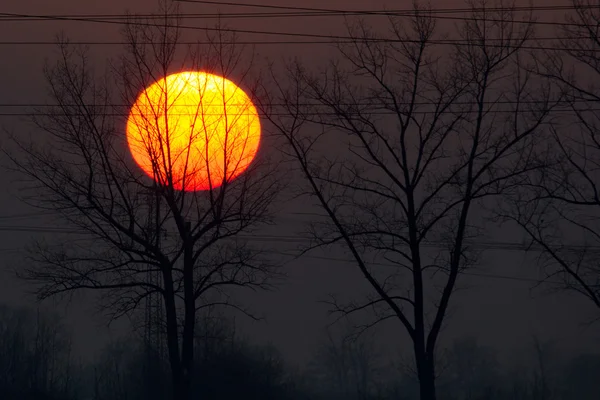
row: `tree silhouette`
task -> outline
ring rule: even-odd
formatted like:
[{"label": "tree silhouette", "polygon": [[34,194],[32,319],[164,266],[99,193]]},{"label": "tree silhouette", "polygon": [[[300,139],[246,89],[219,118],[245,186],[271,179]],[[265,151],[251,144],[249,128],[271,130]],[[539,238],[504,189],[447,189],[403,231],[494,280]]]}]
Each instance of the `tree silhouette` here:
[{"label": "tree silhouette", "polygon": [[40,311],[34,311],[22,308],[13,308],[2,304],[0,312],[0,391],[2,398],[7,400],[18,399],[67,400],[76,398],[78,387],[77,375],[78,369],[73,361],[71,349],[71,337],[62,324],[61,320],[55,316],[42,315]]},{"label": "tree silhouette", "polygon": [[381,373],[384,367],[381,360],[381,355],[376,347],[374,338],[365,336],[354,338],[351,331],[343,335],[334,336],[332,332],[327,330],[325,338],[318,349],[311,364],[311,380],[316,391],[325,398],[329,399],[368,400],[379,398],[382,380]]},{"label": "tree silhouette", "polygon": [[478,344],[476,339],[468,337],[454,341],[448,351],[445,362],[446,366],[440,378],[442,393],[439,399],[462,399],[466,400],[483,399],[495,399],[500,397],[502,377],[499,370],[499,366],[494,353],[490,349]]},{"label": "tree silhouette", "polygon": [[[261,107],[283,140],[283,150],[295,163],[306,184],[303,189],[322,211],[322,219],[312,224],[313,244],[304,251],[317,247],[341,245],[350,256],[372,291],[364,302],[355,299],[347,304],[336,299],[331,300],[333,310],[345,315],[367,310],[375,317],[364,329],[391,318],[399,320],[412,341],[422,400],[435,400],[435,368],[436,346],[461,271],[476,264],[478,254],[468,241],[473,237],[483,235],[482,206],[511,189],[531,170],[539,167],[531,146],[553,107],[550,89],[523,67],[530,58],[522,46],[532,35],[531,15],[520,17],[512,11],[511,4],[477,1],[468,3],[473,12],[458,28],[458,45],[441,47],[445,36],[437,31],[435,15],[417,4],[411,18],[391,17],[386,31],[362,22],[349,27],[350,44],[339,45],[340,57],[332,60],[322,73],[312,72],[299,62],[289,63],[285,73],[271,71],[278,98]],[[283,110],[268,106],[282,103]]]},{"label": "tree silhouette", "polygon": [[563,91],[566,107],[561,110],[560,117],[552,119],[551,134],[545,144],[545,153],[540,157],[547,168],[530,174],[529,180],[513,196],[509,207],[505,207],[498,212],[501,218],[515,222],[524,231],[534,250],[541,253],[539,261],[545,272],[544,280],[553,282],[560,281],[559,288],[579,293],[589,299],[596,307],[600,308],[600,270],[598,262],[598,247],[600,231],[597,225],[597,217],[600,204],[598,180],[598,156],[600,151],[598,117],[596,104],[600,99],[600,91],[596,82],[600,74],[598,67],[600,63],[596,50],[600,37],[597,31],[600,15],[596,2],[587,0],[573,0],[575,12],[568,16],[566,24],[558,30],[561,39],[556,44],[557,50],[544,52],[538,56],[535,72]]},{"label": "tree silhouette", "polygon": [[[211,400],[233,400],[241,397],[290,400],[301,398],[302,392],[294,385],[295,377],[290,375],[278,352],[272,348],[260,346],[253,346],[239,338],[230,324],[222,318],[214,319],[208,324],[203,315],[198,322],[196,344],[199,350],[195,354],[195,368],[191,377],[191,381],[196,398]],[[94,365],[94,400],[160,399],[162,395],[159,391],[150,392],[140,384],[143,372],[142,365],[145,361],[148,348],[141,341],[129,337],[112,344],[103,351],[103,357]],[[155,380],[163,380],[167,377],[166,373],[156,376]],[[154,389],[160,383],[155,382]]]},{"label": "tree silhouette", "polygon": [[[231,180],[238,164],[228,149],[229,139],[222,146],[222,152],[209,155],[205,164],[193,159],[184,170],[174,171],[173,160],[189,155],[195,137],[214,137],[213,129],[222,129],[227,136],[241,132],[240,141],[232,146],[243,146],[245,141],[239,115],[226,115],[216,118],[215,111],[197,107],[195,115],[185,115],[196,121],[184,135],[191,144],[183,150],[170,145],[169,135],[174,135],[179,120],[152,124],[151,120],[164,121],[170,110],[170,99],[177,98],[176,88],[163,86],[165,101],[145,113],[151,122],[137,126],[155,171],[155,181],[145,175],[134,162],[127,148],[125,130],[128,108],[143,89],[156,82],[164,82],[170,72],[184,70],[204,70],[245,84],[250,83],[252,64],[244,48],[235,46],[235,37],[220,29],[206,38],[207,44],[185,49],[179,44],[182,35],[176,4],[164,0],[158,14],[142,18],[129,18],[122,31],[127,43],[122,57],[116,62],[107,63],[106,75],[97,74],[87,51],[61,41],[56,62],[45,69],[52,103],[49,109],[34,112],[33,121],[36,128],[30,141],[21,133],[13,136],[15,148],[6,151],[14,169],[20,172],[25,184],[23,199],[37,207],[57,212],[62,217],[61,224],[82,235],[81,242],[68,240],[58,247],[37,245],[32,251],[34,264],[18,274],[23,278],[40,284],[38,294],[41,299],[82,290],[96,290],[102,294],[101,305],[111,318],[133,313],[147,296],[158,295],[162,303],[174,399],[189,399],[194,355],[194,333],[197,311],[215,305],[231,307],[255,317],[231,297],[233,289],[267,289],[277,274],[266,255],[239,234],[270,220],[269,208],[281,187],[277,168],[265,151],[261,151],[241,176]],[[199,191],[177,190],[182,183],[175,174],[182,173],[183,181],[192,180],[198,170],[212,166],[211,156],[220,161],[224,180],[211,183],[209,190]],[[230,94],[216,89],[224,105],[228,104]],[[237,108],[245,107],[247,113],[251,105],[235,104]]]},{"label": "tree silhouette", "polygon": [[597,378],[600,371],[600,355],[588,353],[577,355],[568,361],[567,365],[562,370],[564,394],[564,399],[575,398],[585,400],[591,400],[595,398],[600,391],[600,383]]}]

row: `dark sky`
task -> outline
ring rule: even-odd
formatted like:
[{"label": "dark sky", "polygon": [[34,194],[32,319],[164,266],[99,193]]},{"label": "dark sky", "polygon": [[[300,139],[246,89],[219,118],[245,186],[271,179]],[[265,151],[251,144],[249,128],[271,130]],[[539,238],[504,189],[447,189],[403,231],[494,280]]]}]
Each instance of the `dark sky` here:
[{"label": "dark sky", "polygon": [[[516,252],[492,250],[484,255],[481,268],[473,272],[486,275],[465,275],[459,284],[472,287],[457,293],[443,340],[460,335],[475,335],[484,343],[494,345],[504,353],[526,344],[533,334],[539,334],[541,338],[552,340],[565,349],[600,349],[598,327],[586,329],[582,324],[591,319],[594,311],[590,303],[575,296],[560,294],[545,295],[541,290],[530,291],[533,281],[522,280],[535,277],[537,272],[534,256]],[[267,323],[251,323],[239,317],[239,323],[253,340],[274,342],[293,362],[304,362],[313,350],[328,319],[326,306],[316,303],[331,292],[350,294],[367,288],[351,264],[314,258],[304,258],[288,264],[289,282],[276,293],[260,293],[248,299],[250,305],[267,316]],[[41,103],[46,102],[42,68],[44,59],[53,57],[53,45],[10,45],[2,44],[0,50],[0,113],[25,110],[5,105]],[[74,41],[119,41],[118,31],[115,26],[76,22],[8,22],[0,20],[0,41],[48,41],[61,29]],[[145,0],[109,0],[89,2],[74,0],[23,0],[2,3],[0,12],[30,14],[119,14],[128,9],[135,12],[150,12],[152,2]],[[76,335],[76,345],[83,355],[89,355],[107,340],[109,331],[98,318],[91,317],[89,296],[83,296],[74,304],[64,309]],[[343,34],[341,20],[337,18],[255,20],[239,19],[227,22],[233,28],[330,34]],[[0,227],[23,225],[42,226],[50,223],[42,218],[9,218],[15,215],[33,211],[16,201],[13,177],[2,172],[0,198]],[[0,257],[3,266],[11,266],[24,258],[18,251],[37,233],[0,230]],[[329,51],[324,46],[298,45],[294,46],[262,46],[258,49],[261,55],[275,58],[283,54],[299,56],[311,65],[317,65]],[[405,7],[408,2],[339,0],[306,0],[296,3],[301,6],[337,9],[372,9]],[[33,297],[25,295],[25,288],[3,269],[0,279],[0,301],[15,304],[33,304]],[[409,343],[399,322],[393,321],[380,326],[377,334],[382,345],[396,347]],[[304,217],[290,211],[282,213],[278,228],[282,235],[293,235]],[[253,9],[182,4],[182,12],[245,12]],[[0,125],[22,134],[30,134],[15,117],[0,117]],[[118,54],[117,46],[94,46],[93,53],[100,57]],[[464,6],[460,1],[435,1],[435,7]],[[499,232],[496,238],[500,240],[517,240],[511,232]],[[127,327],[127,321],[121,321],[110,330],[117,335]],[[285,5],[294,3],[272,0],[264,0],[260,3]],[[264,40],[277,38],[253,35],[247,40]],[[561,17],[557,13],[539,16],[548,20]],[[537,0],[537,5],[549,5],[548,1]],[[309,211],[300,207],[292,210],[298,212]],[[327,256],[344,257],[330,252]],[[324,256],[319,251],[314,256]],[[567,3],[554,1],[558,5]]]}]

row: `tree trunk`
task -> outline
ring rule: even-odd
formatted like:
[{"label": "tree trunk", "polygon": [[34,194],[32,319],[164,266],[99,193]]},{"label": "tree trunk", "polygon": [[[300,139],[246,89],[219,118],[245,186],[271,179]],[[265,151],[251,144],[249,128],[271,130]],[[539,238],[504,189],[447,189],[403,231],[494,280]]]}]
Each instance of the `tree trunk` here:
[{"label": "tree trunk", "polygon": [[193,364],[193,355],[195,316],[196,312],[193,288],[193,271],[192,242],[189,238],[190,223],[185,223],[184,254],[183,278],[184,282],[184,318],[181,353],[179,347],[179,333],[173,281],[170,269],[166,267],[162,270],[165,287],[164,297],[167,331],[167,342],[172,382],[172,390],[173,400],[190,400],[192,388],[191,381],[191,375]]},{"label": "tree trunk", "polygon": [[419,352],[421,353],[416,355],[417,366],[417,370],[419,382],[420,400],[436,400],[435,379],[435,375],[433,355],[426,352]]},{"label": "tree trunk", "polygon": [[192,248],[193,244],[189,237],[190,233],[190,223],[186,221],[185,226],[184,263],[183,269],[184,291],[184,322],[182,344],[181,362],[182,368],[182,384],[186,391],[185,396],[176,400],[189,400],[191,397],[191,380],[194,358],[194,338],[196,309],[195,308],[194,285]]},{"label": "tree trunk", "polygon": [[188,398],[189,394],[189,382],[186,382],[186,377],[183,370],[179,349],[179,337],[175,299],[175,295],[173,289],[173,283],[170,270],[166,269],[162,272],[165,283],[165,292],[164,296],[166,320],[167,345],[171,375],[173,400],[184,400]]},{"label": "tree trunk", "polygon": [[173,400],[187,400],[191,398],[191,382],[190,375],[185,372],[184,368],[180,365],[176,369],[172,371],[173,381]]},{"label": "tree trunk", "polygon": [[172,379],[172,386],[173,400],[177,400],[184,399],[187,395],[181,367],[181,364],[175,366],[171,365]]},{"label": "tree trunk", "polygon": [[189,400],[191,397],[191,377],[188,370],[190,366],[186,366],[179,353],[177,336],[173,338],[168,337],[169,347],[168,345],[169,351],[170,365],[172,381],[172,393],[173,397],[172,400]]}]

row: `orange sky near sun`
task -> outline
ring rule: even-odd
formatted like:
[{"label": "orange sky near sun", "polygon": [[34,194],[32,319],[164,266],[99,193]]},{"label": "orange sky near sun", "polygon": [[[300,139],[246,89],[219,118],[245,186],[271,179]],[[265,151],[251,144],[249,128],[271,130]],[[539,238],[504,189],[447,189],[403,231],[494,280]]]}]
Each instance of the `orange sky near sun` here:
[{"label": "orange sky near sun", "polygon": [[[131,109],[126,128],[128,144],[133,158],[143,171],[162,185],[171,185],[178,190],[195,191],[208,190],[220,186],[225,178],[229,182],[245,171],[254,158],[259,147],[261,127],[257,111],[248,95],[234,83],[222,77],[202,72],[192,72],[188,71],[170,75],[151,85],[140,94]],[[170,176],[174,182],[169,182]]]}]

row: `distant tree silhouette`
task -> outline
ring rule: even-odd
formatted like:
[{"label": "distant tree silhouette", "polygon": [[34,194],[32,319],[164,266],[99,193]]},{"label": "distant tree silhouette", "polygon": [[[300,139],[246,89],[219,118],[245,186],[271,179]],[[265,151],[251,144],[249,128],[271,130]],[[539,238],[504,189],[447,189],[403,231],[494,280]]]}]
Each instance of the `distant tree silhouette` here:
[{"label": "distant tree silhouette", "polygon": [[531,393],[532,397],[537,400],[548,400],[553,397],[553,392],[552,387],[556,377],[552,372],[554,362],[550,359],[551,355],[550,348],[548,344],[541,341],[537,335],[534,335],[533,339],[534,361],[535,366],[533,370]]},{"label": "distant tree silhouette", "polygon": [[382,378],[381,374],[384,367],[381,360],[381,355],[375,345],[374,339],[368,336],[353,337],[350,332],[340,337],[335,336],[327,329],[326,338],[319,347],[311,364],[311,380],[316,391],[325,399],[374,400],[380,398],[382,390]]},{"label": "distant tree silhouette", "polygon": [[[314,363],[302,377],[283,362],[280,354],[273,347],[252,345],[237,335],[234,325],[219,317],[208,320],[202,314],[197,327],[195,369],[191,379],[196,399],[233,400],[248,398],[287,400],[363,399],[376,400],[414,400],[417,395],[412,375],[402,374],[394,376],[384,373],[386,368],[373,349],[374,343],[366,336],[359,337],[331,336],[315,354]],[[145,400],[164,399],[167,392],[161,391],[161,381],[149,386],[144,378],[147,346],[136,334],[115,340],[102,349],[95,360],[84,365],[75,365],[70,348],[70,335],[56,317],[26,309],[3,306],[0,311],[0,395],[6,400]],[[470,338],[454,341],[440,362],[439,400],[595,400],[599,389],[600,355],[588,352],[562,355],[547,342],[534,337],[526,349],[505,364],[497,362],[495,352]],[[169,366],[166,358],[157,370],[156,381],[169,380]]]},{"label": "distant tree silhouette", "polygon": [[[235,336],[235,332],[227,322],[222,320],[213,325],[198,323],[197,350],[195,357],[195,369],[191,377],[191,381],[195,395],[194,399],[221,400],[232,400],[242,398],[289,400],[302,399],[302,391],[295,386],[295,377],[289,374],[278,352],[268,347],[251,346]],[[108,347],[94,368],[94,400],[161,399],[161,392],[142,387],[143,363],[147,347],[133,338],[127,338]],[[162,379],[168,378],[166,367],[163,374],[155,379]]]},{"label": "distant tree silhouette", "polygon": [[[204,70],[250,85],[250,71],[254,68],[243,47],[235,47],[235,37],[225,30],[207,36],[208,44],[184,49],[180,43],[180,20],[175,2],[164,0],[157,15],[141,18],[130,17],[122,30],[127,44],[118,62],[110,63],[104,76],[95,73],[96,67],[85,49],[70,46],[66,40],[61,40],[56,62],[45,69],[52,105],[34,113],[33,122],[36,128],[30,141],[20,132],[14,136],[13,147],[5,152],[25,183],[23,199],[37,207],[58,212],[63,227],[81,233],[83,242],[66,240],[56,247],[39,245],[32,250],[33,265],[18,275],[39,285],[38,295],[42,299],[81,290],[94,290],[102,294],[101,305],[111,319],[133,313],[147,296],[158,294],[164,308],[166,338],[174,399],[189,399],[194,356],[195,318],[198,310],[215,305],[235,308],[254,318],[244,306],[233,301],[231,290],[268,289],[277,273],[266,255],[239,234],[270,220],[269,208],[281,188],[280,171],[265,152],[260,153],[244,173],[236,179],[214,183],[209,190],[196,192],[177,190],[170,160],[184,156],[164,144],[158,152],[152,145],[146,146],[154,167],[166,166],[153,182],[135,164],[127,149],[125,123],[129,107],[145,87],[183,69]],[[139,127],[147,142],[168,142],[170,132],[167,124],[158,129]],[[206,125],[206,109],[197,114],[198,124],[190,127],[190,139],[201,133],[212,137],[212,125]],[[227,145],[222,154],[211,154],[223,158],[226,175],[236,169]],[[231,134],[233,116],[224,116],[217,124]],[[165,104],[155,110],[155,119],[164,117],[170,108]],[[209,111],[211,123],[215,123],[214,109]],[[197,171],[185,171],[186,180]]]},{"label": "distant tree silhouette", "polygon": [[600,374],[600,354],[596,354],[589,353],[577,355],[567,362],[561,372],[564,397],[566,399],[571,399],[592,400],[596,399],[600,390],[600,380],[597,379]]},{"label": "distant tree silhouette", "polygon": [[56,400],[67,400],[76,399],[78,387],[78,369],[73,361],[70,335],[56,316],[49,316],[24,308],[15,308],[2,305],[0,309],[0,394],[2,399],[11,400],[23,399]]},{"label": "distant tree silhouette", "polygon": [[[141,357],[137,354],[135,346],[132,346],[133,343],[122,340],[120,341],[114,341],[104,348],[100,356],[89,371],[91,376],[90,379],[92,383],[92,398],[95,400],[113,399],[118,400],[122,400],[134,398],[141,398],[145,391],[140,383],[148,383],[143,380]],[[164,374],[161,378],[167,378]]]},{"label": "distant tree silhouette", "polygon": [[501,399],[543,400],[567,399],[571,398],[564,392],[562,386],[564,379],[564,358],[559,352],[557,348],[548,341],[543,340],[537,335],[533,335],[531,339],[525,346],[518,357],[513,357],[512,365],[505,365],[497,385],[498,390],[502,395]]},{"label": "distant tree silhouette", "polygon": [[470,337],[454,341],[446,354],[443,370],[440,374],[440,400],[461,399],[465,400],[486,399],[492,400],[501,398],[502,390],[501,386],[503,378],[501,374],[500,367],[492,350],[477,343],[477,339]]},{"label": "distant tree silhouette", "polygon": [[411,338],[422,400],[435,400],[436,346],[461,272],[477,263],[478,253],[468,240],[484,235],[482,206],[514,187],[532,169],[540,168],[532,146],[556,102],[551,97],[551,90],[524,67],[531,57],[522,47],[532,36],[531,14],[514,14],[511,2],[470,1],[471,15],[459,25],[457,45],[439,46],[446,37],[436,29],[436,16],[416,3],[412,17],[391,16],[388,26],[370,26],[364,22],[349,26],[350,43],[340,43],[339,54],[322,72],[313,72],[299,62],[290,62],[285,72],[271,71],[277,95],[262,108],[283,140],[283,152],[293,160],[306,184],[301,189],[319,206],[323,216],[311,226],[314,241],[305,251],[318,247],[341,245],[370,286],[370,293],[364,301],[331,299],[331,307],[342,315],[369,311],[374,317],[365,329],[385,320],[397,319]]}]

